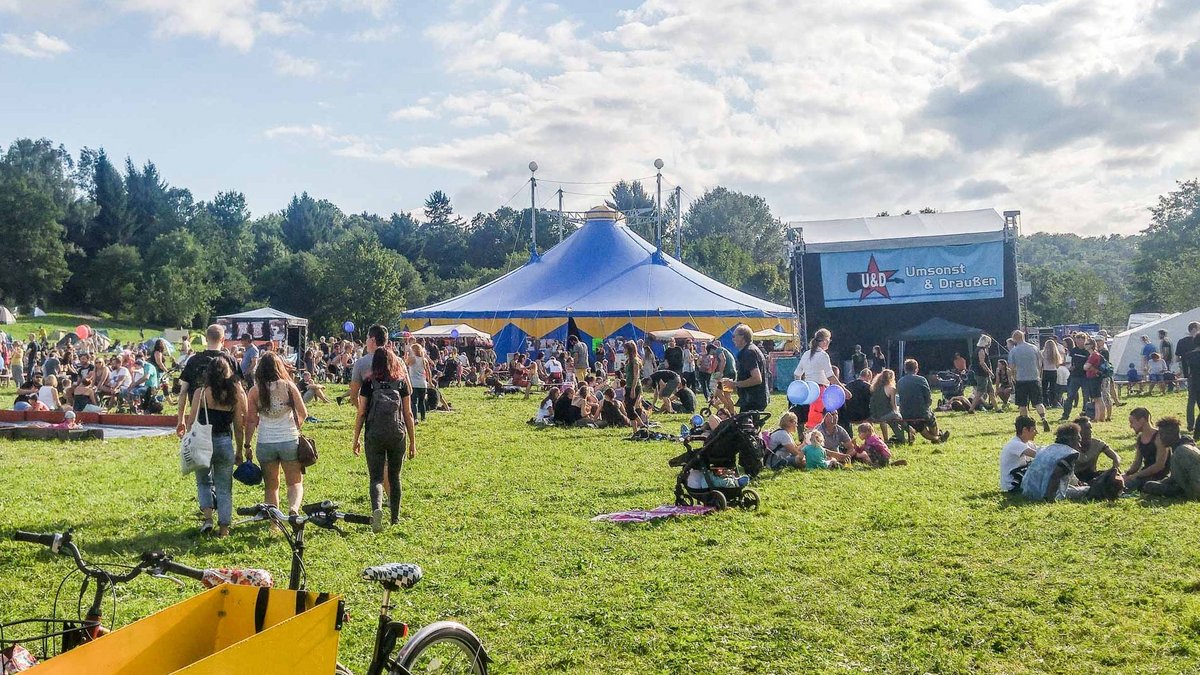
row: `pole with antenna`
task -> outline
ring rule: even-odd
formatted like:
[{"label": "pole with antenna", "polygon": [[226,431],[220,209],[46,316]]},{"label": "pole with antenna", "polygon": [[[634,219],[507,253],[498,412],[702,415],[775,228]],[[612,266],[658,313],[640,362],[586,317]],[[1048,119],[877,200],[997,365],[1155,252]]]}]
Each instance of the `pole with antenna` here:
[{"label": "pole with antenna", "polygon": [[531,195],[531,217],[530,221],[531,233],[531,261],[538,259],[536,235],[536,179],[534,175],[539,166],[535,161],[531,161],[528,165],[531,175],[530,181]]},{"label": "pole with antenna", "polygon": [[656,177],[657,197],[657,212],[655,238],[656,252],[661,256],[662,242],[661,236],[662,216],[662,203],[661,198],[662,194],[661,189],[662,177],[661,170],[664,166],[663,160],[659,158],[654,161],[654,165],[657,171]]},{"label": "pole with antenna", "polygon": [[560,244],[563,239],[563,191],[560,186],[557,192],[558,198],[558,240]]},{"label": "pole with antenna", "polygon": [[676,225],[676,251],[675,255],[676,259],[682,261],[682,243],[683,239],[682,222],[681,187],[676,185],[675,192],[675,204],[677,212]]}]

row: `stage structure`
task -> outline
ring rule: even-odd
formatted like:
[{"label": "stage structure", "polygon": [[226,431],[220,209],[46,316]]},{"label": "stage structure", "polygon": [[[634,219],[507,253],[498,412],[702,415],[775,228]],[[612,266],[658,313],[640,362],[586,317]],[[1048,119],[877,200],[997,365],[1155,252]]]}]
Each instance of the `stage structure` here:
[{"label": "stage structure", "polygon": [[255,343],[273,342],[280,347],[286,344],[297,354],[302,353],[306,348],[308,324],[307,319],[291,315],[269,307],[264,307],[259,309],[217,317],[216,322],[225,327],[226,340],[239,340],[243,334],[250,334]]},{"label": "stage structure", "polygon": [[[1002,346],[1010,331],[1021,325],[1015,245],[1019,229],[1019,211],[1006,212],[1003,217],[993,209],[789,223],[794,302],[805,341],[819,326],[829,328],[835,337],[831,351],[835,364],[847,361],[856,343],[869,354],[875,344],[887,349],[891,367],[899,371],[899,335],[934,319],[981,331],[998,338]],[[926,364],[922,370],[949,368],[954,352],[964,351],[964,340],[956,334],[953,339],[909,345],[907,353]]]}]

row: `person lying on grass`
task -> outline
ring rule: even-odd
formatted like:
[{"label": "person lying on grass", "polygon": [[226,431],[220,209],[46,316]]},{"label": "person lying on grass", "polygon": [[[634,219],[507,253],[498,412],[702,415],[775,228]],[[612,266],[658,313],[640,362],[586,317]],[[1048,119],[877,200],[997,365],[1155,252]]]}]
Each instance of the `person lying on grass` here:
[{"label": "person lying on grass", "polygon": [[861,423],[857,428],[858,435],[856,439],[852,439],[850,457],[852,462],[857,461],[868,465],[873,468],[883,468],[890,465],[901,466],[908,463],[903,459],[896,462],[891,462],[891,453],[885,442],[875,433],[874,426],[868,423]]}]

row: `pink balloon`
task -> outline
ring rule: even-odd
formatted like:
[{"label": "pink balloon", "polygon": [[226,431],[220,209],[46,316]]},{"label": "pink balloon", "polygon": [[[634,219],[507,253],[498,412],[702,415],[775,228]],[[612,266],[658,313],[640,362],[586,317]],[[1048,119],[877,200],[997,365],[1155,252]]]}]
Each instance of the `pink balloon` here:
[{"label": "pink balloon", "polygon": [[88,339],[90,332],[90,328],[86,325],[81,324],[77,326],[75,330],[75,334],[82,340]]}]

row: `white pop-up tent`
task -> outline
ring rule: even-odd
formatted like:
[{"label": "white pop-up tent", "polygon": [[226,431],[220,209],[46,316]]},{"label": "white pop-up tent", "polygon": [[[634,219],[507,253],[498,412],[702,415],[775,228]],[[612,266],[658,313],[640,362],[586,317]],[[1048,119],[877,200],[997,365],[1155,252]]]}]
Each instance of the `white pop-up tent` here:
[{"label": "white pop-up tent", "polygon": [[1111,361],[1115,371],[1116,379],[1123,380],[1130,363],[1134,363],[1136,368],[1141,369],[1142,335],[1148,336],[1157,351],[1159,342],[1158,330],[1166,330],[1173,350],[1179,339],[1187,335],[1187,325],[1193,321],[1200,322],[1200,307],[1184,312],[1171,314],[1159,319],[1122,332],[1114,336],[1110,351]]},{"label": "white pop-up tent", "polygon": [[16,319],[13,313],[7,307],[0,306],[0,324],[7,325],[11,325],[16,323]]}]

